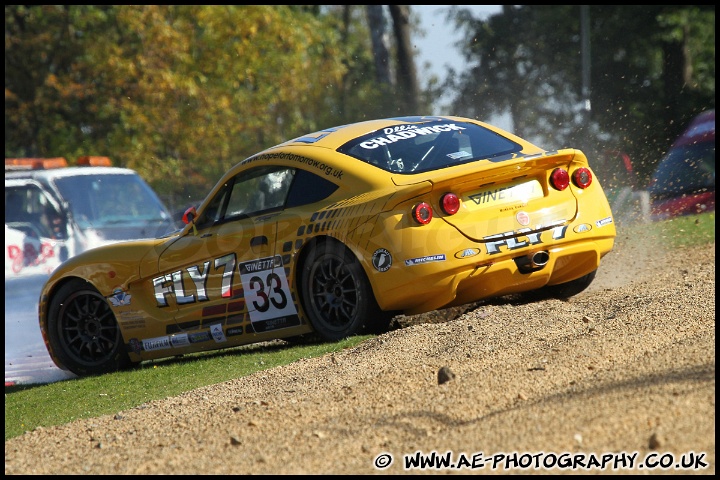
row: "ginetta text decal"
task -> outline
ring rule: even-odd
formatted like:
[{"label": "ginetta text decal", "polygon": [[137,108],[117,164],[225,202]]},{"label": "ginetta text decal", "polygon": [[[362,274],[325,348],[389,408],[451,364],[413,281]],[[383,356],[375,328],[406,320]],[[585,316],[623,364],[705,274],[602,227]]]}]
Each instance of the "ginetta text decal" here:
[{"label": "ginetta text decal", "polygon": [[[533,232],[531,228],[523,228],[516,231],[512,231],[494,235],[483,237],[483,240],[491,240],[495,238],[502,238],[499,240],[486,242],[487,254],[495,254],[500,253],[500,246],[506,246],[509,250],[513,250],[531,245],[542,244],[541,236],[546,230]],[[568,227],[565,225],[558,225],[550,230],[552,233],[552,238],[556,240],[564,238]],[[539,225],[535,230],[542,228]],[[524,234],[524,239],[520,236]]]},{"label": "ginetta text decal", "polygon": [[500,200],[519,199],[527,201],[528,198],[532,198],[537,195],[538,186],[536,182],[527,182],[527,183],[511,186],[504,186],[494,189],[482,191],[469,197],[476,204],[491,203]]}]

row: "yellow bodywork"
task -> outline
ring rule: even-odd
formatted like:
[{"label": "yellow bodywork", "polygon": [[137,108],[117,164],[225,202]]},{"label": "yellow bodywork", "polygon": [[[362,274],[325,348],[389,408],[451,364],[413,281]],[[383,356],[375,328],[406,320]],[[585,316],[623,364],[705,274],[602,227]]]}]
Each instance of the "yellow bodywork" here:
[{"label": "yellow bodywork", "polygon": [[[558,166],[569,171],[590,165],[582,151],[570,149],[548,152],[515,136],[484,123],[453,117],[445,118],[484,126],[520,144],[523,150],[500,162],[481,160],[423,173],[398,175],[335,151],[349,140],[372,131],[407,122],[398,119],[365,122],[319,132],[278,145],[234,165],[216,185],[196,214],[201,218],[210,201],[231,178],[248,169],[272,164],[306,170],[338,184],[330,196],[314,203],[203,228],[190,224],[166,238],[119,243],[84,252],[61,265],[45,284],[40,301],[40,326],[52,357],[62,368],[47,339],[49,303],[60,287],[72,278],[84,279],[110,302],[132,362],[306,334],[313,330],[302,307],[298,267],[310,244],[328,236],[345,245],[360,262],[381,310],[414,314],[492,297],[565,283],[582,277],[598,269],[602,257],[612,250],[616,232],[610,209],[598,178],[585,190],[573,184],[561,192],[549,187],[549,173]],[[257,279],[274,283],[276,292],[288,300],[273,319],[257,317],[265,299],[250,294]],[[411,217],[412,208],[422,201],[433,206],[433,219],[424,226]],[[439,206],[442,195],[453,191],[460,199],[460,210],[454,215],[446,215]],[[528,258],[540,251],[548,260],[542,267],[523,272],[518,266],[519,257]]]}]

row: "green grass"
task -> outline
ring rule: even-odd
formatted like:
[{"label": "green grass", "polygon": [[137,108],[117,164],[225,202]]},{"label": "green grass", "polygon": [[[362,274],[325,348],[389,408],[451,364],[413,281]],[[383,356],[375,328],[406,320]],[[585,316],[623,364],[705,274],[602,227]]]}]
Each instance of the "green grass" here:
[{"label": "green grass", "polygon": [[715,212],[701,214],[679,217],[661,222],[657,222],[646,225],[649,234],[653,236],[669,246],[679,248],[696,246],[715,242]]},{"label": "green grass", "polygon": [[293,345],[280,341],[252,345],[143,363],[137,369],[98,376],[66,380],[47,384],[5,387],[5,441],[40,426],[45,427],[64,424],[80,418],[91,418],[126,410],[150,401],[177,395],[183,392],[241,377],[263,370],[291,363],[300,359],[317,357],[352,347],[371,337],[367,335],[351,337],[335,343],[320,343]]},{"label": "green grass", "polygon": [[[49,384],[5,387],[5,440],[39,427],[47,427],[63,424],[81,418],[90,418],[126,410],[150,401],[169,397],[197,388],[248,375],[263,370],[291,363],[300,359],[316,357],[354,346],[373,336],[357,336],[335,343],[322,343],[293,346],[280,341],[151,362],[144,362],[139,368],[129,371],[57,382]],[[715,213],[683,217],[656,223],[631,225],[624,230],[623,235],[648,237],[669,247],[691,247],[715,242]]]}]

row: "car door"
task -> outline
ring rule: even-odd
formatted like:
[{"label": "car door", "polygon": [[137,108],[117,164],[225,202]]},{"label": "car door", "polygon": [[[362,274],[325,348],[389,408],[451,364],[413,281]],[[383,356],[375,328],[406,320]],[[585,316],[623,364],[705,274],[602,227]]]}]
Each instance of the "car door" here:
[{"label": "car door", "polygon": [[176,241],[161,256],[159,261],[160,273],[153,281],[158,306],[177,310],[175,314],[177,332],[190,332],[189,341],[207,341],[213,339],[217,342],[244,343],[232,337],[265,332],[300,325],[281,257],[276,246],[276,219],[282,212],[294,172],[293,168],[259,167],[244,172],[229,180],[201,212],[196,224],[196,231]]}]

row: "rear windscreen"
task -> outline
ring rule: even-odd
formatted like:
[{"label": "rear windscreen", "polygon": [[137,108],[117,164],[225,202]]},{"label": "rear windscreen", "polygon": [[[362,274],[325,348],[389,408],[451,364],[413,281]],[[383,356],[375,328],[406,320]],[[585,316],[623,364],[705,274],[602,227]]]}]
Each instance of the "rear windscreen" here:
[{"label": "rear windscreen", "polygon": [[410,174],[434,170],[482,159],[497,161],[508,159],[509,155],[518,152],[522,149],[521,145],[493,131],[478,125],[450,120],[435,120],[430,122],[398,125],[375,131],[353,140],[340,147],[338,151],[393,173]]}]

